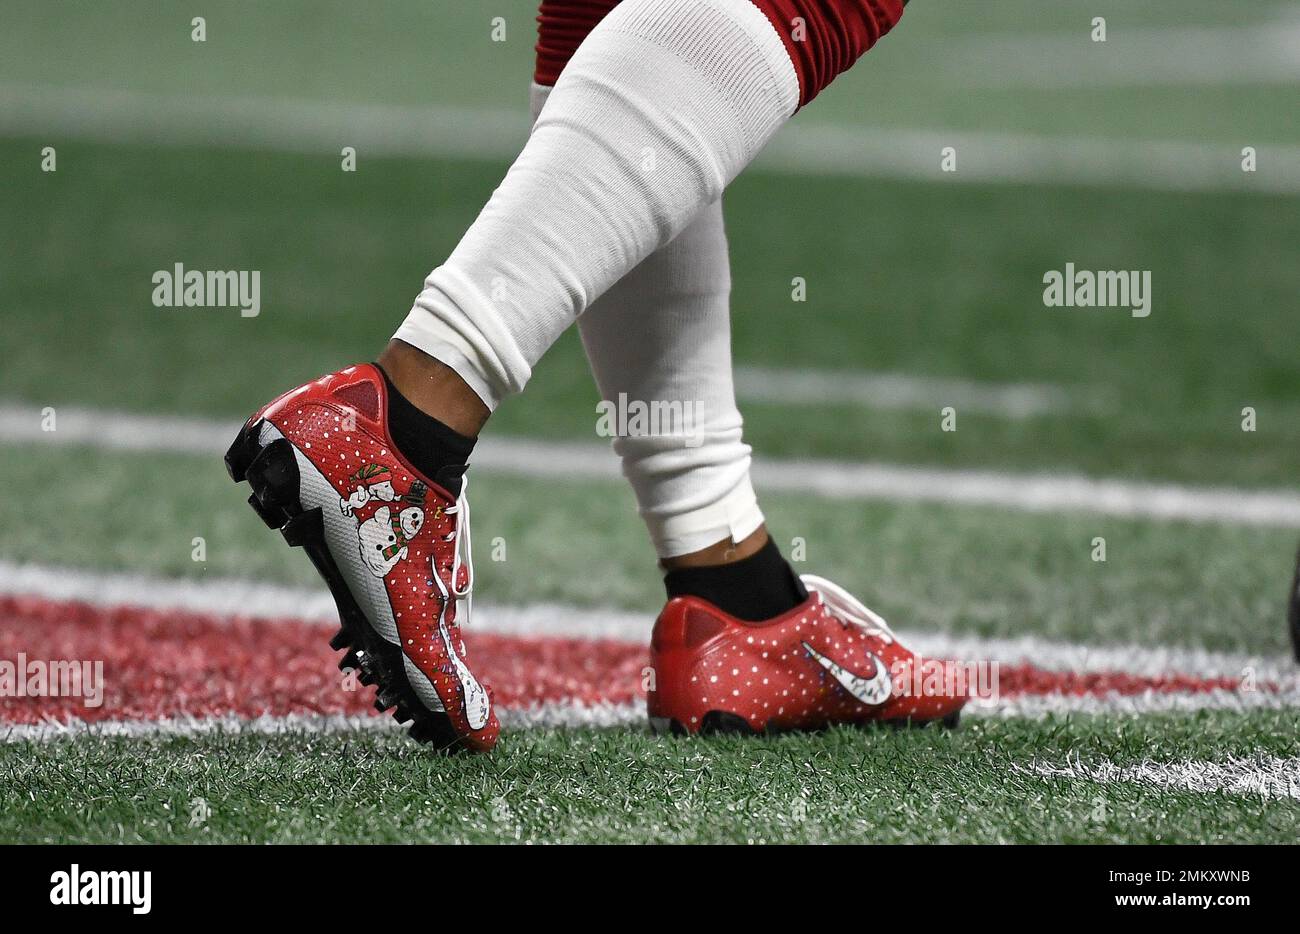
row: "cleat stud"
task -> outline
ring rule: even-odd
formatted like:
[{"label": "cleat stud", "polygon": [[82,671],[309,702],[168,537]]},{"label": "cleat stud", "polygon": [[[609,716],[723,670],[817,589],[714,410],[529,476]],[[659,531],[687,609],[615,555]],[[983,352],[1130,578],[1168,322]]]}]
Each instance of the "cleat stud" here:
[{"label": "cleat stud", "polygon": [[225,454],[224,460],[227,471],[232,480],[237,483],[241,482],[245,479],[247,469],[260,450],[257,440],[260,421],[256,424],[245,424]]},{"label": "cleat stud", "polygon": [[361,666],[356,652],[349,652],[343,658],[339,660],[338,665],[339,670],[342,671],[349,669],[356,670]]},{"label": "cleat stud", "polygon": [[[378,657],[360,650],[358,654],[364,683],[373,683],[385,681],[385,669]],[[366,681],[367,678],[372,680]]]},{"label": "cleat stud", "polygon": [[351,636],[346,628],[341,628],[331,639],[329,644],[332,650],[337,650],[347,648],[351,642]]},{"label": "cleat stud", "polygon": [[263,504],[254,492],[248,499],[249,504],[268,528],[277,529],[284,523],[283,513]]},{"label": "cleat stud", "polygon": [[448,717],[444,714],[435,714],[423,719],[416,720],[408,730],[409,735],[418,742],[432,744],[435,748],[449,750],[458,745],[459,741]]},{"label": "cleat stud", "polygon": [[701,722],[700,731],[701,735],[723,735],[728,734],[753,735],[757,732],[752,728],[746,719],[734,713],[714,710],[706,713]]},{"label": "cleat stud", "polygon": [[278,438],[262,449],[246,469],[246,476],[258,499],[266,506],[275,506],[285,510],[296,507],[298,503],[298,470],[292,447],[286,439]]},{"label": "cleat stud", "polygon": [[281,527],[281,532],[286,542],[293,547],[298,547],[320,541],[323,536],[323,520],[320,508],[316,507],[311,510],[294,515]]}]

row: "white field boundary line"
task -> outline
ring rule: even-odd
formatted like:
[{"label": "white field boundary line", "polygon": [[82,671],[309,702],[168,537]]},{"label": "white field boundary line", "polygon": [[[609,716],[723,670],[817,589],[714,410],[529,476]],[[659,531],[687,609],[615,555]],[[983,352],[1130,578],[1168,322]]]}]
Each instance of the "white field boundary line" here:
[{"label": "white field boundary line", "polygon": [[[1167,521],[1207,522],[1300,529],[1300,495],[1286,490],[1248,490],[1109,480],[1066,474],[1023,474],[849,462],[761,459],[754,464],[752,475],[759,490],[852,501],[911,501],[995,507],[1037,513],[1075,512]],[[214,456],[223,453],[239,428],[234,422],[58,407],[55,432],[42,431],[39,407],[0,403],[0,443],[32,443],[88,446],[103,449]],[[602,443],[545,441],[487,436],[475,447],[475,470],[501,475],[551,478],[563,481],[622,478],[611,448]]]},{"label": "white field boundary line", "polygon": [[1300,689],[1293,683],[1276,692],[1243,692],[1220,690],[1192,693],[1171,693],[1150,691],[1135,695],[1114,693],[1101,696],[1060,694],[1030,695],[999,699],[993,704],[973,702],[962,714],[978,717],[1044,719],[1049,717],[1082,716],[1145,716],[1161,714],[1184,714],[1202,711],[1221,711],[1244,712],[1278,710],[1292,710],[1300,708]]},{"label": "white field boundary line", "polygon": [[[45,741],[68,737],[96,736],[133,738],[230,734],[277,735],[301,732],[332,734],[359,731],[404,735],[409,726],[398,725],[391,717],[335,714],[284,714],[252,718],[229,715],[214,717],[193,717],[96,721],[88,722],[78,719],[65,722],[50,721],[32,724],[0,724],[0,742]],[[509,729],[538,729],[572,727],[617,727],[646,724],[645,703],[580,705],[566,702],[556,702],[517,710],[496,709],[502,725]]]},{"label": "white field boundary line", "polygon": [[[0,560],[0,594],[31,596],[49,600],[87,603],[99,607],[129,606],[160,611],[180,611],[217,616],[251,616],[303,620],[331,631],[337,626],[337,613],[326,589],[301,589],[239,579],[184,580]],[[1300,671],[1288,657],[1216,652],[1197,648],[1126,645],[1095,646],[1062,642],[1035,637],[991,638],[932,633],[905,633],[909,641],[926,657],[998,661],[1004,664],[1032,663],[1036,668],[1076,673],[1115,672],[1154,677],[1175,672],[1205,678],[1253,679],[1300,691]],[[655,610],[639,613],[621,609],[547,604],[505,606],[476,601],[470,631],[521,637],[603,639],[647,645]]]},{"label": "white field boundary line", "polygon": [[1300,24],[1292,14],[1249,25],[1186,26],[1158,28],[1134,28],[1112,18],[1105,43],[1092,42],[1088,16],[1073,33],[993,33],[929,40],[920,52],[931,66],[929,80],[951,80],[950,87],[1051,90],[1091,88],[1192,87],[1244,84],[1293,84],[1300,79]]},{"label": "white field boundary line", "polygon": [[1118,764],[1108,759],[1088,763],[1077,757],[1062,766],[1039,762],[1012,767],[1023,774],[1072,780],[1084,780],[1103,785],[1134,784],[1168,790],[1186,791],[1201,794],[1218,792],[1300,800],[1300,758],[1262,755],[1247,757],[1229,757],[1223,761],[1189,760],[1166,762],[1147,760],[1131,764]]},{"label": "white field boundary line", "polygon": [[[0,136],[37,135],[121,143],[196,145],[308,153],[336,158],[342,146],[354,146],[362,157],[436,157],[512,160],[526,139],[528,124],[524,110],[335,103],[277,98],[184,97],[118,90],[4,84],[0,86]],[[1252,191],[1276,194],[1300,194],[1300,147],[1255,142],[1260,170],[1247,174],[1240,170],[1242,143],[1037,136],[1022,134],[836,126],[800,119],[778,136],[754,164],[758,169],[782,174],[897,178],[949,183],[1029,183],[1132,187],[1182,191]],[[950,145],[960,153],[959,172],[941,172],[940,151]]]},{"label": "white field boundary line", "polygon": [[993,384],[965,380],[919,377],[906,374],[736,366],[734,372],[736,392],[742,401],[795,406],[824,406],[828,404],[844,404],[871,410],[939,412],[942,407],[950,405],[967,412],[1018,420],[1072,411],[1099,413],[1113,407],[1105,395],[1084,386],[1077,389],[1042,383]]},{"label": "white field boundary line", "polygon": [[[368,716],[290,714],[247,718],[231,715],[207,718],[163,718],[158,720],[52,721],[30,724],[0,724],[0,743],[53,740],[96,736],[138,738],[219,734],[279,735],[302,732],[337,733],[355,731],[400,734],[405,729],[388,717]],[[1064,695],[1028,697],[1000,701],[997,707],[968,706],[965,717],[1038,720],[1063,716],[1118,716],[1129,717],[1217,710],[1244,712],[1300,708],[1300,689],[1286,692],[1245,694],[1223,691],[1176,695],[1158,694],[1073,697]],[[508,730],[574,728],[648,728],[643,702],[584,705],[568,701],[511,709],[496,708],[504,728]]]},{"label": "white field boundary line", "polygon": [[[1250,143],[1207,143],[1167,140],[1111,139],[939,130],[891,130],[797,124],[798,133],[779,134],[754,164],[758,169],[789,174],[840,177],[876,177],[945,183],[1071,184],[1089,187],[1115,187],[1187,192],[1241,191],[1280,195],[1300,194],[1300,146],[1257,144],[1258,171],[1241,172],[1241,147]],[[958,171],[941,172],[940,153],[947,146],[958,152]]]}]

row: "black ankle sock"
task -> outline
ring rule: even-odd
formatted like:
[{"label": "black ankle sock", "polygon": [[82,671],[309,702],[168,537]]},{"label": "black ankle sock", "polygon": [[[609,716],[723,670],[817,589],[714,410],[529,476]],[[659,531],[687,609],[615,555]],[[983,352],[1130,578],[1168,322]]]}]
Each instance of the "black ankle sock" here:
[{"label": "black ankle sock", "polygon": [[454,496],[458,496],[462,485],[462,477],[476,440],[458,433],[437,419],[423,412],[402,395],[382,368],[376,364],[386,383],[388,401],[387,410],[388,428],[394,444],[411,465],[427,477],[445,488]]},{"label": "black ankle sock", "polygon": [[673,570],[665,576],[665,584],[669,597],[692,595],[707,600],[733,616],[746,621],[763,621],[784,613],[807,599],[807,591],[771,538],[753,555],[731,564]]}]

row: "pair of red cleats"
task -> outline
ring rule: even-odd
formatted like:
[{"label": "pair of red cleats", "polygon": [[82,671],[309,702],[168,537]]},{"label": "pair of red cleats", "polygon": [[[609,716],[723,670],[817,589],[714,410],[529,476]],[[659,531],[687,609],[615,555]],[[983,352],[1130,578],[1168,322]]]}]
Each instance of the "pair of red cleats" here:
[{"label": "pair of red cleats", "polygon": [[[333,592],[342,625],[331,645],[347,651],[339,667],[357,669],[361,682],[377,686],[376,707],[411,725],[412,736],[438,745],[484,751],[494,746],[500,730],[490,691],[472,672],[460,629],[469,621],[472,586],[468,504],[463,485],[458,497],[411,466],[393,444],[386,426],[386,384],[375,366],[360,365],[331,374],[280,396],[249,418],[225,458],[233,480],[250,482],[252,507],[293,546],[302,546]],[[687,596],[670,599],[655,624],[651,647],[654,684],[647,697],[651,725],[677,732],[807,730],[843,723],[955,721],[967,698],[961,692],[914,688],[943,681],[916,677],[917,657],[899,643],[885,622],[832,582],[806,575],[809,599],[785,614],[762,623],[742,622],[702,599]]]}]

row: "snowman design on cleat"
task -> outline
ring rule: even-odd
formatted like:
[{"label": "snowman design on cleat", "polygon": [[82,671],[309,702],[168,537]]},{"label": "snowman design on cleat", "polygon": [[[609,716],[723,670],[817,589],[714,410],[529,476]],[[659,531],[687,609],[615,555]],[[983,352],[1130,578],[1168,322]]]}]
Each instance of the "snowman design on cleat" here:
[{"label": "snowman design on cleat", "polygon": [[373,463],[368,463],[351,475],[348,480],[350,495],[341,500],[340,508],[343,515],[352,516],[356,510],[373,501],[394,502],[397,498],[392,482],[392,473],[387,467]]},{"label": "snowman design on cleat", "polygon": [[[401,497],[401,501],[410,504],[397,511],[387,505],[379,507],[370,518],[360,523],[357,530],[360,554],[365,564],[374,576],[383,578],[401,561],[407,557],[410,543],[419,533],[425,522],[424,506],[426,487],[421,482],[415,481],[407,494]],[[390,502],[397,499],[389,482],[387,491],[391,496],[378,497]]]}]

